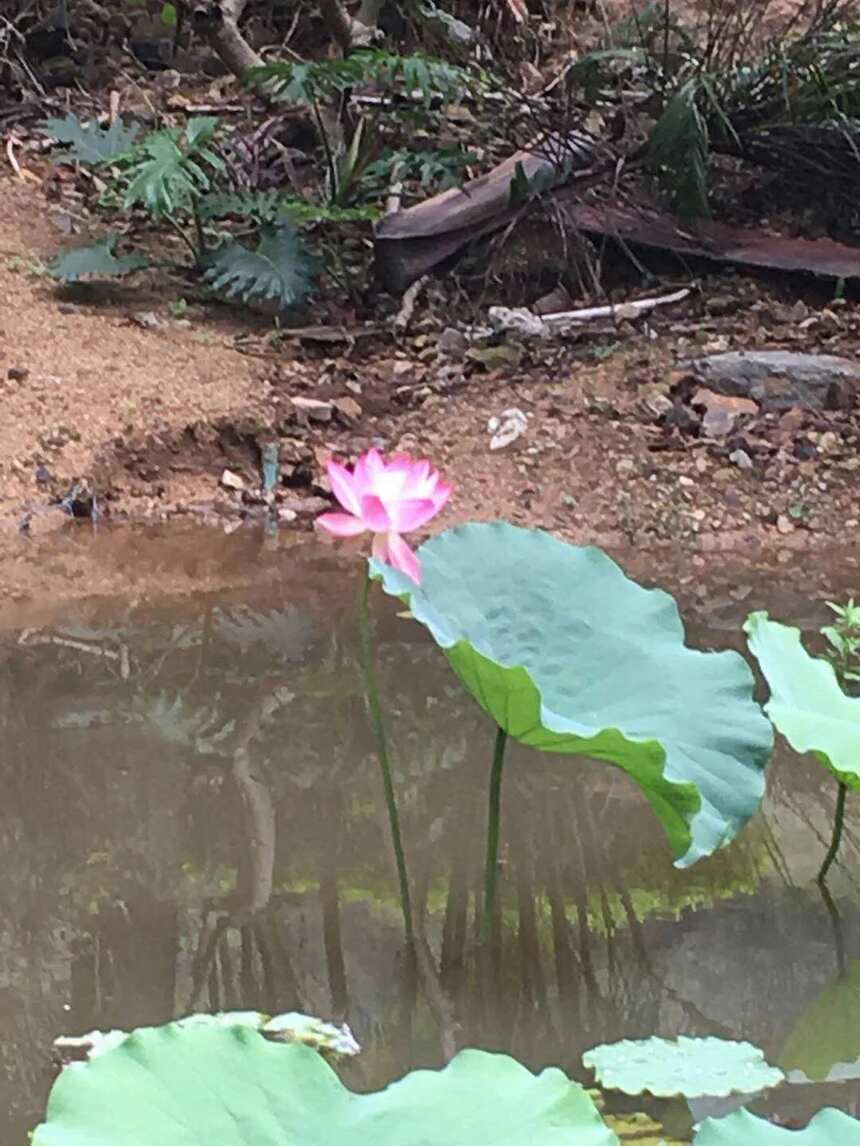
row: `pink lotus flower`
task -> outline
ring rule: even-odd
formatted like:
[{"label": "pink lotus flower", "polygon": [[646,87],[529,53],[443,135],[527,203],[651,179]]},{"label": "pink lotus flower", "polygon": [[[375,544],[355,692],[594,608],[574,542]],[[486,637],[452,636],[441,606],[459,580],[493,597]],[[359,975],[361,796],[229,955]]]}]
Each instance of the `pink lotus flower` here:
[{"label": "pink lotus flower", "polygon": [[353,537],[369,531],[373,533],[373,556],[402,571],[418,584],[421,575],[419,560],[400,535],[424,525],[442,509],[451,494],[451,488],[428,461],[415,461],[405,456],[394,456],[387,462],[376,450],[372,449],[359,458],[352,472],[337,462],[329,461],[327,471],[332,491],[347,513],[326,513],[316,520],[321,527],[338,537]]}]

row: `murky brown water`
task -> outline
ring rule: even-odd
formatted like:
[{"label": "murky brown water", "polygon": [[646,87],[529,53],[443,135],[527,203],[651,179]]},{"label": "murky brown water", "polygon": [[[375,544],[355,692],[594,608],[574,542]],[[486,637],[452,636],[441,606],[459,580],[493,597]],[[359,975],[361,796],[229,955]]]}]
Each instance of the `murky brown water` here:
[{"label": "murky brown water", "polygon": [[[833,786],[822,770],[789,757],[775,761],[764,813],[731,848],[683,873],[676,870],[651,809],[623,774],[600,764],[511,751],[503,785],[502,903],[490,953],[474,956],[492,732],[423,632],[377,599],[379,657],[415,900],[429,946],[419,975],[405,956],[397,892],[377,769],[358,684],[353,610],[357,575],[313,548],[280,553],[278,581],[240,601],[226,591],[161,603],[71,604],[51,627],[0,633],[0,847],[0,1142],[17,1146],[40,1117],[51,1077],[50,1046],[56,1034],[160,1022],[193,1009],[259,1008],[272,1013],[295,1009],[348,1021],[366,1050],[349,1070],[353,1085],[373,1087],[416,1065],[439,1064],[452,1047],[468,1045],[508,1050],[533,1067],[554,1063],[581,1077],[581,1053],[595,1043],[656,1034],[716,1034],[753,1041],[772,1061],[819,1072],[860,1059],[860,838],[860,803],[851,804],[842,863],[831,882],[841,916],[838,929],[813,884],[833,804]],[[741,645],[736,627],[751,608],[767,607],[780,618],[818,625],[826,614],[799,589],[798,571],[776,568],[742,583],[722,569],[689,584],[691,642],[704,646]],[[855,1109],[860,1084],[782,1087],[774,1099],[787,1113],[809,1111],[826,1102]],[[830,591],[851,587],[852,565],[831,577]]]}]

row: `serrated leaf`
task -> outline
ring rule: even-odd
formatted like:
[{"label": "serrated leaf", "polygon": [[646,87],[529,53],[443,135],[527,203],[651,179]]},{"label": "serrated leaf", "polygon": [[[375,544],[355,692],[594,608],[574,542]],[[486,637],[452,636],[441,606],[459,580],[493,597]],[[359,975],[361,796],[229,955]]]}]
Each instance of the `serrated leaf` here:
[{"label": "serrated leaf", "polygon": [[307,1046],[268,1041],[251,1028],[175,1024],[137,1031],[111,1052],[63,1071],[51,1089],[46,1120],[33,1132],[33,1146],[274,1146],[469,1146],[492,1142],[494,1146],[617,1146],[617,1138],[605,1125],[587,1093],[556,1068],[534,1075],[510,1057],[473,1050],[460,1051],[442,1071],[415,1070],[379,1093],[355,1093],[347,1089],[321,1056]]},{"label": "serrated leaf", "polygon": [[753,676],[746,662],[736,652],[703,653],[686,647],[678,609],[668,593],[640,588],[600,549],[574,547],[544,532],[496,523],[461,526],[427,541],[418,551],[423,573],[420,587],[393,568],[372,560],[371,573],[427,627],[472,695],[503,729],[522,742],[543,751],[581,755],[618,765],[640,786],[663,825],[680,865],[685,867],[729,842],[756,811],[764,791],[764,772],[773,744],[773,731],[752,697]]},{"label": "serrated leaf", "polygon": [[314,262],[291,225],[283,223],[261,229],[257,250],[251,250],[236,241],[228,242],[211,254],[204,276],[215,289],[224,291],[229,297],[238,297],[247,302],[253,299],[275,299],[281,309],[293,308],[303,302],[311,291]]},{"label": "serrated leaf", "polygon": [[68,148],[54,156],[56,162],[73,162],[95,166],[116,160],[130,151],[140,130],[137,124],[125,125],[119,117],[105,129],[93,121],[83,124],[74,114],[68,113],[64,119],[50,118],[41,123],[38,130]]},{"label": "serrated leaf", "polygon": [[140,203],[155,215],[170,215],[185,207],[209,189],[210,181],[206,167],[220,167],[221,163],[217,156],[204,148],[218,123],[213,117],[197,117],[189,121],[186,128],[184,145],[179,132],[164,130],[153,134],[139,146],[140,158],[130,173],[131,181],[124,196],[124,206],[128,208]]},{"label": "serrated leaf", "polygon": [[733,1094],[750,1094],[779,1085],[785,1079],[782,1071],[767,1064],[762,1051],[748,1043],[715,1038],[692,1038],[680,1036],[676,1041],[656,1037],[640,1040],[625,1040],[596,1047],[583,1054],[583,1064],[594,1071],[598,1083],[603,1087],[632,1095],[648,1094],[657,1097],[724,1097]]},{"label": "serrated leaf", "polygon": [[114,250],[119,237],[111,233],[101,242],[68,250],[60,253],[48,268],[53,277],[64,282],[75,282],[85,276],[122,276],[150,266],[149,260],[139,254],[115,255]]},{"label": "serrated leaf", "polygon": [[188,120],[185,130],[185,137],[189,151],[195,151],[213,139],[221,122],[217,116],[194,116]]},{"label": "serrated leaf", "polygon": [[749,616],[744,626],[750,650],[757,659],[771,691],[765,710],[777,729],[798,753],[810,752],[843,783],[854,790],[860,790],[860,698],[847,697],[841,688],[832,664],[828,661],[810,656],[803,647],[799,629],[769,620],[767,612],[756,612]]},{"label": "serrated leaf", "polygon": [[694,1139],[694,1146],[860,1146],[860,1122],[844,1113],[832,1108],[825,1108],[817,1113],[805,1128],[798,1130],[779,1127],[742,1109],[720,1119],[706,1119],[697,1130]]}]

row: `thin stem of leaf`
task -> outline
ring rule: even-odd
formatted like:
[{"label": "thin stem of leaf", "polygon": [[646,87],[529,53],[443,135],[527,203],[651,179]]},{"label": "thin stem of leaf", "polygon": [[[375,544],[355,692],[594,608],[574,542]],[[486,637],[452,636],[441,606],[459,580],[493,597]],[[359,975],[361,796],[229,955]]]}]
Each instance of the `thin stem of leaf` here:
[{"label": "thin stem of leaf", "polygon": [[313,100],[312,107],[313,113],[317,124],[326,158],[326,163],[329,175],[330,186],[329,191],[329,200],[332,204],[336,201],[338,182],[337,168],[324,122],[317,102]]},{"label": "thin stem of leaf", "polygon": [[377,682],[371,637],[368,605],[371,580],[366,568],[361,591],[359,609],[359,621],[361,662],[370,717],[376,745],[377,756],[383,780],[383,786],[397,869],[406,940],[409,947],[413,946],[414,934],[408,874],[400,829],[398,813]]},{"label": "thin stem of leaf", "polygon": [[481,926],[481,938],[484,942],[489,938],[495,904],[498,868],[498,857],[500,829],[502,779],[507,735],[505,730],[498,726],[496,736],[490,778],[489,793],[483,915]]},{"label": "thin stem of leaf", "polygon": [[198,252],[193,242],[173,217],[169,215],[164,215],[165,219],[168,224],[176,233],[192,254],[195,264],[198,262]]},{"label": "thin stem of leaf", "polygon": [[207,250],[207,246],[205,236],[203,222],[200,212],[198,202],[195,201],[193,205],[193,216],[197,241],[197,246],[195,256],[195,261],[198,265],[202,262]]},{"label": "thin stem of leaf", "polygon": [[830,845],[817,878],[818,884],[823,884],[827,877],[829,870],[836,858],[840,845],[843,831],[845,807],[848,786],[840,781],[837,796],[832,837]]}]

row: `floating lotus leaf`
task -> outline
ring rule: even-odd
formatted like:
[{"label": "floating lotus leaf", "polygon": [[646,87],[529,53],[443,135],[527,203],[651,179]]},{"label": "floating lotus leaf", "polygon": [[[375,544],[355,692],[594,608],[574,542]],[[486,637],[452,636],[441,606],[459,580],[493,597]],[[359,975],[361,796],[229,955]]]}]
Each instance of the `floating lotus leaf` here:
[{"label": "floating lotus leaf", "polygon": [[751,1094],[780,1084],[784,1077],[781,1071],[766,1064],[762,1051],[748,1043],[712,1038],[688,1038],[683,1036],[674,1041],[656,1037],[635,1041],[626,1040],[593,1048],[583,1055],[583,1065],[595,1071],[597,1081],[604,1087],[632,1095],[649,1094],[656,1097],[723,1097],[733,1094]]},{"label": "floating lotus leaf", "polygon": [[800,630],[769,620],[766,612],[756,612],[749,616],[744,626],[750,649],[757,659],[771,691],[771,697],[764,709],[775,726],[784,736],[794,750],[800,753],[810,752],[842,782],[852,789],[860,789],[860,698],[849,698],[840,687],[833,666],[826,660],[810,656],[802,646]]},{"label": "floating lotus leaf", "polygon": [[827,1108],[818,1112],[804,1129],[796,1130],[779,1127],[742,1109],[723,1118],[705,1120],[698,1129],[693,1141],[695,1146],[860,1146],[860,1122],[837,1109]]},{"label": "floating lotus leaf", "polygon": [[585,1090],[554,1068],[536,1075],[506,1056],[471,1050],[461,1052],[442,1071],[415,1071],[378,1093],[356,1094],[346,1088],[328,1064],[308,1046],[270,1042],[248,1026],[175,1025],[134,1031],[120,1046],[91,1061],[64,1068],[51,1091],[46,1120],[35,1130],[31,1146],[367,1146],[470,1146],[491,1142],[496,1146],[617,1146],[617,1138],[605,1125]]},{"label": "floating lotus leaf", "polygon": [[764,789],[764,770],[772,748],[773,731],[752,698],[753,677],[744,660],[735,652],[705,653],[686,648],[678,609],[669,594],[636,585],[611,559],[596,548],[576,548],[545,533],[498,523],[460,527],[435,537],[420,547],[421,587],[391,567],[372,560],[371,573],[427,627],[476,701],[512,736],[539,750],[587,755],[619,766],[640,785],[664,827],[681,866],[687,866],[729,842],[756,811]]}]

